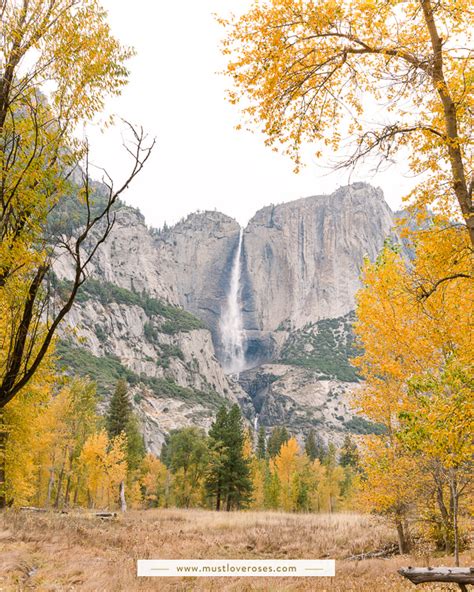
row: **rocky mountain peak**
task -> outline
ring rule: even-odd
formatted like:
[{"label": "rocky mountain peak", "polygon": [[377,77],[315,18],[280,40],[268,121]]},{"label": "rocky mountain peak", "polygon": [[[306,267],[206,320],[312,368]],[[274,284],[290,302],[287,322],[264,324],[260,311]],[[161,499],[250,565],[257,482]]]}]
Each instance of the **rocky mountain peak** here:
[{"label": "rocky mountain peak", "polygon": [[331,194],[314,195],[275,205],[266,206],[258,211],[249,222],[246,232],[250,232],[252,227],[261,225],[272,228],[280,228],[283,220],[289,217],[297,217],[306,211],[313,211],[317,216],[318,210],[326,209],[335,210],[342,208],[350,208],[364,206],[373,207],[380,206],[390,212],[390,208],[384,199],[383,191],[364,182],[358,182],[339,188]]},{"label": "rocky mountain peak", "polygon": [[188,215],[188,216],[169,229],[167,235],[174,238],[177,234],[202,233],[219,238],[223,238],[230,233],[239,232],[239,225],[234,219],[218,211],[198,211]]}]

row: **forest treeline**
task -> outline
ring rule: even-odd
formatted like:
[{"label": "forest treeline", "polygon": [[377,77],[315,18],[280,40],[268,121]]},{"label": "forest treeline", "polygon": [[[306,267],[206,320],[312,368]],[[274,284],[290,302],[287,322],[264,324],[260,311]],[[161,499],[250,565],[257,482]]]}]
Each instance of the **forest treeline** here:
[{"label": "forest treeline", "polygon": [[143,437],[124,381],[119,381],[104,415],[97,414],[98,400],[94,383],[83,378],[67,379],[55,396],[39,391],[20,398],[6,409],[5,418],[12,432],[6,455],[7,499],[10,506],[32,505],[59,509],[75,507],[103,508],[201,507],[226,510],[250,509],[316,512],[333,512],[350,505],[360,474],[357,447],[348,435],[340,451],[332,444],[327,445],[311,430],[302,446],[284,427],[275,427],[267,437],[262,426],[256,435],[244,422],[238,406],[221,407],[208,433],[197,427],[187,427],[175,430],[166,436],[160,456],[146,452]]}]

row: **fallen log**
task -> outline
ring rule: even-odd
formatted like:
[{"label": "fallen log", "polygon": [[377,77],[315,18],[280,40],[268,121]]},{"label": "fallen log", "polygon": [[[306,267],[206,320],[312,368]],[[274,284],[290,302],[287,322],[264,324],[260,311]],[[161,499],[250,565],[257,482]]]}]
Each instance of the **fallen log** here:
[{"label": "fallen log", "polygon": [[[34,512],[43,513],[58,513],[62,515],[66,515],[71,514],[69,510],[62,509],[60,510],[48,508],[44,508],[29,506],[24,506],[20,507],[20,511]],[[116,512],[101,511],[103,512],[85,513],[80,513],[77,515],[87,516],[87,515],[105,519],[108,518],[114,518],[118,517]]]},{"label": "fallen log", "polygon": [[445,583],[457,583],[462,591],[467,591],[467,584],[474,585],[474,567],[433,567],[423,568],[410,567],[400,569],[399,573],[416,585],[422,583],[432,582]]},{"label": "fallen log", "polygon": [[44,508],[34,507],[27,506],[19,507],[20,511],[37,512],[41,512],[43,513],[48,512],[48,509]]},{"label": "fallen log", "polygon": [[350,556],[345,559],[351,561],[357,561],[374,558],[382,558],[391,556],[399,553],[399,546],[395,544],[390,546],[383,549],[368,552]]},{"label": "fallen log", "polygon": [[95,515],[96,517],[103,518],[114,518],[118,515],[117,514],[116,512],[96,512]]}]

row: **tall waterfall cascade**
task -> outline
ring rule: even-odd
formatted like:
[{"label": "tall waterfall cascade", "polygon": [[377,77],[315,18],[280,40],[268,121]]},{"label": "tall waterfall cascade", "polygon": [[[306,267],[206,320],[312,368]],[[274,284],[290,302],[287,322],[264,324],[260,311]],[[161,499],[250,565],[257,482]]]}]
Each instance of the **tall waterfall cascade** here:
[{"label": "tall waterfall cascade", "polygon": [[223,362],[223,366],[226,373],[233,374],[238,374],[245,369],[245,339],[241,303],[241,263],[243,236],[243,230],[241,227],[237,247],[232,264],[229,287],[226,301],[222,311],[220,322],[220,331],[224,357]]}]

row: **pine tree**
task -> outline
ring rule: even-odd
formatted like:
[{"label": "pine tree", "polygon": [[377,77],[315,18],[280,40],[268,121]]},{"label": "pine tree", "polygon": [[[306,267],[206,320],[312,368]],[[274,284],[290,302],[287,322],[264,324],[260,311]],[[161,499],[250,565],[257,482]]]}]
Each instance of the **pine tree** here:
[{"label": "pine tree", "polygon": [[257,448],[256,452],[258,459],[262,459],[266,458],[267,451],[266,450],[266,437],[265,430],[263,426],[260,426],[258,431]]},{"label": "pine tree", "polygon": [[208,495],[215,498],[216,510],[220,510],[222,501],[225,476],[225,460],[227,452],[225,432],[227,417],[227,410],[223,405],[217,412],[216,418],[211,427],[208,434],[209,438],[210,458],[209,466],[205,484]]},{"label": "pine tree", "polygon": [[320,435],[315,433],[314,429],[311,429],[308,434],[305,443],[305,451],[310,460],[313,461],[317,459],[323,464],[325,458],[327,454],[327,450],[322,439]]},{"label": "pine tree", "polygon": [[296,474],[294,479],[295,483],[295,509],[298,511],[302,511],[306,512],[310,511],[310,480],[308,474],[308,467],[305,463]]},{"label": "pine tree", "polygon": [[337,464],[336,458],[337,456],[337,450],[335,445],[331,441],[328,445],[327,452],[323,460],[322,464],[326,467],[328,471],[333,471]]},{"label": "pine tree", "polygon": [[251,499],[252,493],[252,482],[250,476],[250,459],[245,457],[244,452],[245,436],[240,409],[237,405],[233,405],[228,415],[228,455],[226,509],[228,511],[233,507],[239,508],[246,505]]},{"label": "pine tree", "polygon": [[225,503],[226,510],[243,507],[250,501],[252,492],[252,482],[250,476],[250,459],[244,456],[245,435],[239,405],[234,405],[228,412],[225,407],[221,407],[209,432],[210,448],[210,455],[211,461],[206,480],[206,486],[208,493],[216,498],[216,510],[220,510],[222,503]]},{"label": "pine tree", "polygon": [[344,467],[350,467],[356,470],[359,468],[359,457],[357,445],[354,442],[349,434],[346,434],[343,445],[341,449],[340,454],[339,464]]},{"label": "pine tree", "polygon": [[290,439],[290,435],[284,426],[277,426],[273,428],[273,429],[267,443],[267,450],[268,456],[272,458],[278,455],[280,451],[282,445],[286,443]]},{"label": "pine tree", "polygon": [[137,418],[134,413],[127,390],[127,383],[123,380],[119,380],[116,385],[116,389],[111,399],[106,419],[106,425],[109,438],[113,438],[123,433],[127,436],[127,462],[130,470],[136,470],[145,455],[145,447]]},{"label": "pine tree", "polygon": [[106,420],[107,431],[110,438],[112,438],[126,432],[132,415],[132,406],[128,395],[126,382],[120,379],[117,383],[116,388],[110,402]]},{"label": "pine tree", "polygon": [[316,442],[315,433],[313,429],[311,429],[308,434],[305,441],[305,451],[310,460],[313,461],[318,457],[317,454],[318,451]]},{"label": "pine tree", "polygon": [[136,471],[139,467],[142,461],[145,456],[146,452],[143,436],[141,432],[137,416],[132,412],[125,430],[127,438],[127,460],[129,471]]},{"label": "pine tree", "polygon": [[322,463],[323,463],[328,453],[328,450],[324,442],[319,434],[317,434],[316,437],[316,459],[317,459]]},{"label": "pine tree", "polygon": [[[111,400],[106,418],[106,424],[108,435],[110,439],[116,438],[122,434],[126,439],[126,455],[127,465],[129,472],[134,471],[138,468],[145,454],[145,449],[142,436],[140,432],[137,419],[134,414],[127,390],[127,383],[123,380],[119,380]],[[122,510],[126,510],[125,491],[125,482],[120,482],[120,494]]]}]

